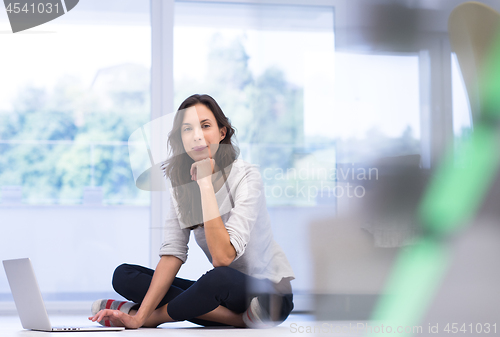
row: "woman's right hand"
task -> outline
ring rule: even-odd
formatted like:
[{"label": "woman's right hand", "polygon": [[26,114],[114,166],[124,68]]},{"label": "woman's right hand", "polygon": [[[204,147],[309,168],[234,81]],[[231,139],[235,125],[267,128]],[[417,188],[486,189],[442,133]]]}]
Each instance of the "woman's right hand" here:
[{"label": "woman's right hand", "polygon": [[133,316],[130,315],[118,310],[105,309],[100,311],[94,316],[88,319],[94,322],[99,322],[104,319],[105,320],[109,320],[114,326],[123,327],[130,329],[136,329],[141,327],[144,323],[140,318],[135,315]]},{"label": "woman's right hand", "polygon": [[208,182],[211,182],[211,175],[214,173],[215,161],[212,157],[211,151],[210,144],[207,146],[209,157],[198,161],[193,163],[190,170],[191,179],[198,182],[199,185],[204,177]]}]

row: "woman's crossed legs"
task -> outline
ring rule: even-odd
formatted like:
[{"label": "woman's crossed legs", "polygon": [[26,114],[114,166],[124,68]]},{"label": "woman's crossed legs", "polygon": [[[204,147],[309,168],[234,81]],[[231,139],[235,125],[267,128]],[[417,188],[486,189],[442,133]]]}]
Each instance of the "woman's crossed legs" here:
[{"label": "woman's crossed legs", "polygon": [[[271,289],[271,281],[254,278],[229,267],[218,267],[206,272],[197,282],[176,277],[168,291],[156,309],[143,326],[155,327],[162,323],[187,320],[194,323],[205,326],[226,326],[245,327],[242,317],[252,298],[259,294],[248,290],[250,286],[254,289]],[[113,287],[121,295],[131,301],[140,304],[146,294],[154,274],[154,270],[137,265],[123,264],[116,269],[113,278]],[[284,321],[293,307],[291,294],[283,297],[284,303],[281,316]]]}]

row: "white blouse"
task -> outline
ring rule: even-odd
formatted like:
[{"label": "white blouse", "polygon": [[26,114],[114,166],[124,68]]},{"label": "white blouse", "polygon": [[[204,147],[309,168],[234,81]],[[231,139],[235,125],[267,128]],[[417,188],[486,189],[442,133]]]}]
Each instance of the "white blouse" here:
[{"label": "white blouse", "polygon": [[[236,251],[236,256],[234,260],[229,266],[246,274],[261,279],[268,279],[275,283],[279,283],[283,279],[291,280],[295,278],[291,267],[281,247],[274,241],[268,212],[267,210],[263,183],[258,166],[250,164],[238,158],[233,164],[227,179],[227,185],[221,188],[215,193],[222,220],[228,232],[230,240]],[[180,220],[180,214],[177,209],[177,204],[171,188],[171,208],[165,224],[164,242],[160,249],[159,256],[172,255],[177,257],[185,263],[187,259],[188,246],[190,231]],[[212,259],[207,244],[203,227],[197,227],[194,231],[196,241],[212,264]],[[231,196],[234,203],[234,208],[232,207]]]}]

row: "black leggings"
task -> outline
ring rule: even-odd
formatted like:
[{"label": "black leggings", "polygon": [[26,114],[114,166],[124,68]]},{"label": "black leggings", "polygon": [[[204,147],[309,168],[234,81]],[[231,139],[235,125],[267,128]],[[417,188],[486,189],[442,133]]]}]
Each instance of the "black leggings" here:
[{"label": "black leggings", "polygon": [[[221,305],[237,313],[243,313],[248,307],[252,298],[257,296],[261,305],[265,308],[269,305],[271,295],[276,295],[271,281],[266,279],[259,279],[249,276],[230,267],[217,267],[203,274],[197,281],[193,281],[175,277],[169,289],[157,308],[161,307],[168,303],[167,312],[171,318],[177,321],[187,320],[194,323],[205,326],[228,326],[224,324],[195,318],[213,310]],[[116,268],[113,277],[113,287],[117,293],[130,301],[140,304],[146,295],[153,276],[154,270],[137,265],[123,264]],[[283,322],[293,309],[293,294],[278,295],[282,299],[278,322]]]}]

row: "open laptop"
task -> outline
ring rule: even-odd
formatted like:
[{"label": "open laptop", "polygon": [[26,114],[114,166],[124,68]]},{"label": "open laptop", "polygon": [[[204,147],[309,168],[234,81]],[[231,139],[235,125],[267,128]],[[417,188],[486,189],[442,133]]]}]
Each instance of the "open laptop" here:
[{"label": "open laptop", "polygon": [[52,327],[49,319],[30,259],[28,258],[22,258],[24,259],[4,260],[3,263],[15,303],[21,322],[24,329],[43,331],[115,331],[124,330],[124,327],[106,327],[102,326],[82,327]]}]

